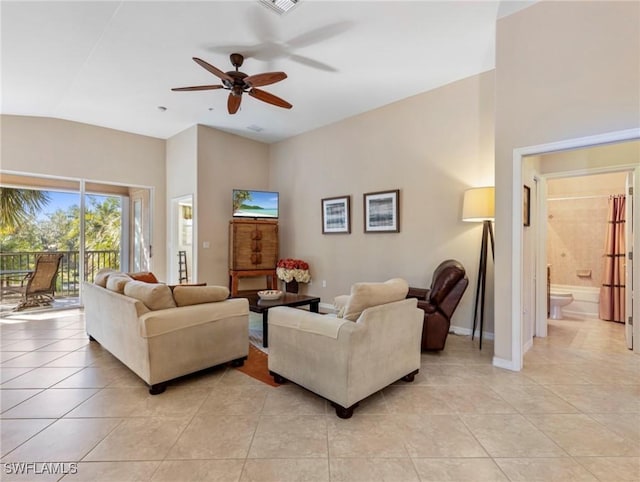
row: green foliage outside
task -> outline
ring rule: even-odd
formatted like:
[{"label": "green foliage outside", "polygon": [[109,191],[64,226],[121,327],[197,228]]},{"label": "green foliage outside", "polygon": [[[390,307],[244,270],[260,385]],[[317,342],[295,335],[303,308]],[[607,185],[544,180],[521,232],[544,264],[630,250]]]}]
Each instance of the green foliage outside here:
[{"label": "green foliage outside", "polygon": [[[5,253],[43,251],[79,251],[80,233],[80,206],[74,205],[65,210],[58,209],[50,213],[45,212],[49,199],[46,191],[40,191],[20,189],[0,188],[0,199],[2,212],[0,230],[0,251]],[[121,217],[121,198],[87,195],[85,206],[85,241],[86,249],[92,251],[102,250],[119,251],[120,247]],[[35,196],[25,193],[40,193],[37,202],[28,201]],[[45,217],[40,216],[44,211]]]},{"label": "green foliage outside", "polygon": [[35,217],[40,210],[49,203],[50,197],[47,192],[43,191],[24,189],[0,188],[0,225],[3,232],[15,229],[20,226],[29,221],[30,217]]},{"label": "green foliage outside", "polygon": [[[79,286],[80,252],[80,206],[72,205],[67,208],[47,211],[47,206],[51,201],[51,192],[34,190],[7,188],[2,187],[0,191],[0,268],[12,270],[33,270],[38,252],[51,251],[66,252],[56,282],[56,292],[65,296],[77,296]],[[85,195],[85,279],[91,281],[101,267],[120,268],[121,207],[120,197],[107,196]]]}]

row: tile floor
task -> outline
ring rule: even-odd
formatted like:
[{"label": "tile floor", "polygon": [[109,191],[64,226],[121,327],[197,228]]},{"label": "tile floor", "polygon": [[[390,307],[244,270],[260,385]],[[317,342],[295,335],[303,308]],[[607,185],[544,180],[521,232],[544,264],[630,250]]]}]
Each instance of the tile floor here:
[{"label": "tile floor", "polygon": [[486,340],[482,351],[467,337],[450,335],[445,352],[423,355],[422,370],[412,385],[400,382],[363,401],[351,420],[339,420],[325,401],[289,383],[274,389],[230,368],[218,368],[169,386],[164,394],[150,397],[144,384],[96,343],[89,343],[83,328],[83,314],[77,310],[22,315],[1,319],[1,453],[0,480],[63,481],[334,481],[640,481],[640,358],[624,348],[622,326],[595,320],[551,322],[548,339],[536,339],[519,374],[491,366],[492,344]]}]

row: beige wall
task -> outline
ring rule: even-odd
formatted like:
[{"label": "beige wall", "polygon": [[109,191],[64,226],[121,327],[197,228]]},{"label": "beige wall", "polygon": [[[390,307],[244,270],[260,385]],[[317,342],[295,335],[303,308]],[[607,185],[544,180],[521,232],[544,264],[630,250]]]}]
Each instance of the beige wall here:
[{"label": "beige wall", "polygon": [[[188,268],[188,276],[190,283],[198,280],[198,272],[194,267],[193,258],[195,251],[195,245],[187,246],[179,245],[180,238],[179,231],[180,222],[179,207],[176,199],[192,195],[194,220],[197,220],[197,136],[198,130],[197,126],[193,126],[166,140],[167,197],[166,201],[167,211],[167,257],[168,261],[167,272],[167,280],[172,283],[177,283],[179,278],[178,267],[178,250],[187,250]],[[192,240],[197,244],[197,236],[193,235]]]},{"label": "beige wall", "polygon": [[167,196],[168,200],[196,193],[197,183],[197,139],[198,129],[196,125],[166,140]]},{"label": "beige wall", "polygon": [[[466,266],[471,283],[454,318],[454,325],[470,328],[482,229],[480,225],[461,222],[462,196],[466,188],[493,184],[493,141],[494,73],[487,72],[272,145],[271,156],[270,188],[281,191],[281,214],[280,223],[281,257],[303,258],[311,264],[312,284],[302,289],[321,297],[323,303],[332,303],[334,296],[348,292],[352,283],[359,281],[382,281],[392,277],[403,277],[415,286],[428,286],[433,270],[443,259],[456,258]],[[400,233],[386,234],[363,234],[363,193],[400,189]],[[321,223],[321,198],[351,195],[352,234],[348,235],[323,235]],[[492,332],[492,306],[485,327]]]},{"label": "beige wall", "polygon": [[63,120],[48,118],[2,115],[0,130],[1,135],[0,166],[1,170],[22,172],[38,175],[46,175],[129,185],[150,187],[153,191],[153,234],[154,256],[152,260],[152,268],[160,278],[164,278],[166,265],[165,244],[165,199],[165,144],[164,140]]},{"label": "beige wall", "polygon": [[609,169],[615,166],[627,166],[631,167],[640,165],[640,141],[626,141],[580,149],[576,149],[546,154],[541,156],[540,169],[540,174],[555,174],[565,172],[570,172],[583,171],[586,169]]},{"label": "beige wall", "polygon": [[[197,137],[197,227],[197,245],[198,281],[228,286],[228,225],[232,215],[232,188],[239,188],[268,190],[269,186],[269,145],[203,126],[198,126]],[[258,287],[264,288],[264,280],[245,279],[240,285],[240,289],[249,289],[256,283]],[[204,243],[209,243],[209,248],[204,248]]]},{"label": "beige wall", "polygon": [[[496,335],[495,352],[496,362],[505,366],[520,362],[512,359],[512,327],[513,299],[520,299],[519,284],[513,284],[512,246],[513,210],[514,203],[513,156],[515,149],[633,128],[640,126],[640,16],[640,4],[636,2],[541,2],[515,14],[499,20],[497,28],[496,67],[496,229],[497,238],[495,290],[500,294],[500,302],[496,306]],[[520,190],[521,180],[517,180],[515,188]]]}]

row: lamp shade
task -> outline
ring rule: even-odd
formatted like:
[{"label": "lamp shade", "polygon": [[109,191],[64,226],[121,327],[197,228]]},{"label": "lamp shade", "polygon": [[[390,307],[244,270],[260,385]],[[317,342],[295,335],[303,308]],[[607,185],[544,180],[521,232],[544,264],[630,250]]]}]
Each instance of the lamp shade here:
[{"label": "lamp shade", "polygon": [[495,217],[495,187],[484,187],[468,189],[464,193],[462,220],[468,222],[481,222],[487,220],[493,221]]}]

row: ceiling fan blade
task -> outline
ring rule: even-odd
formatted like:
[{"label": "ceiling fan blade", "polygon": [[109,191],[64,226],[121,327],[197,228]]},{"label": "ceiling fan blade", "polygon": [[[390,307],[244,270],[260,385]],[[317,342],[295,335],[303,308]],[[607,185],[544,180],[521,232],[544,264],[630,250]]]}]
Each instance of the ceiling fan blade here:
[{"label": "ceiling fan blade", "polygon": [[226,73],[220,70],[212,65],[201,59],[194,57],[193,58],[194,61],[207,70],[221,79],[229,82],[233,82],[233,78]]},{"label": "ceiling fan blade", "polygon": [[349,21],[342,21],[333,24],[325,25],[292,38],[285,42],[284,43],[289,46],[290,49],[297,49],[310,46],[318,43],[325,42],[333,37],[337,36],[353,27],[353,22]]},{"label": "ceiling fan blade", "polygon": [[177,88],[173,88],[170,90],[175,91],[192,91],[211,90],[220,89],[225,87],[221,85],[203,85],[201,86],[183,87]]},{"label": "ceiling fan blade", "polygon": [[252,87],[256,87],[268,85],[278,82],[287,78],[287,74],[283,72],[266,72],[268,73],[263,73],[249,76],[244,78],[244,82]]},{"label": "ceiling fan blade", "polygon": [[238,110],[240,106],[242,98],[241,96],[237,96],[232,93],[230,93],[228,99],[228,110],[229,114],[235,114]]},{"label": "ceiling fan blade", "polygon": [[303,65],[320,70],[331,72],[337,72],[337,69],[327,64],[299,55],[292,54],[288,57],[292,60]]},{"label": "ceiling fan blade", "polygon": [[248,92],[249,95],[262,101],[280,107],[288,109],[292,108],[292,104],[291,104],[280,98],[272,94],[265,91],[258,89],[254,88]]}]

